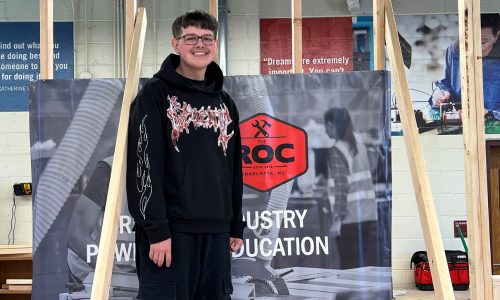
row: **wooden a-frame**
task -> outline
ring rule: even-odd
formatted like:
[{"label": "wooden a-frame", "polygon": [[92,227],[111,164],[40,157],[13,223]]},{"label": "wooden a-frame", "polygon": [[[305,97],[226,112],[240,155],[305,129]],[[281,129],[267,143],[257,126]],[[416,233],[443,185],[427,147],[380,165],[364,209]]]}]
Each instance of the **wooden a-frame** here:
[{"label": "wooden a-frame", "polygon": [[486,156],[483,89],[480,0],[459,0],[460,69],[461,77],[462,105],[463,132],[467,214],[467,226],[469,249],[469,265],[471,300],[493,299],[492,274],[490,243]]},{"label": "wooden a-frame", "polygon": [[403,61],[391,0],[385,0],[385,23],[387,50],[391,67],[391,73],[396,94],[396,100],[400,111],[401,121],[409,164],[423,233],[433,279],[434,287],[436,293],[437,299],[455,299],[454,295],[438,221],[426,168],[418,130],[405,71]]},{"label": "wooden a-frame", "polygon": [[135,97],[137,92],[143,53],[147,22],[145,9],[141,7],[137,11],[127,75],[119,124],[111,174],[99,246],[99,250],[93,282],[91,300],[101,300],[108,299],[113,265],[122,200],[125,184],[128,123],[131,103]]},{"label": "wooden a-frame", "polygon": [[[489,229],[487,224],[488,214],[486,187],[486,167],[484,151],[484,128],[482,92],[481,54],[477,47],[480,43],[480,17],[479,0],[459,0],[461,50],[462,90],[467,95],[468,111],[464,109],[464,136],[469,244],[470,251],[471,299],[492,299],[491,276],[491,266],[489,248]],[[382,53],[384,38],[382,33],[386,25],[385,35],[396,93],[401,115],[406,147],[425,240],[438,299],[454,299],[440,234],[426,170],[415,121],[392,9],[391,0],[374,0],[375,69],[384,69],[385,57]],[[141,7],[137,13],[122,111],[119,128],[112,173],[110,183],[119,183],[112,185],[109,191],[93,288],[92,300],[107,299],[108,297],[118,223],[118,216],[124,187],[127,123],[130,104],[137,91],[146,26],[145,10]],[[41,14],[41,79],[52,79],[51,67],[52,0],[40,0]],[[293,68],[296,73],[301,71],[301,4],[301,0],[291,0],[294,8],[292,17],[294,31]],[[495,277],[495,281],[500,287],[500,280]],[[500,291],[496,290],[496,296],[500,296]]]}]

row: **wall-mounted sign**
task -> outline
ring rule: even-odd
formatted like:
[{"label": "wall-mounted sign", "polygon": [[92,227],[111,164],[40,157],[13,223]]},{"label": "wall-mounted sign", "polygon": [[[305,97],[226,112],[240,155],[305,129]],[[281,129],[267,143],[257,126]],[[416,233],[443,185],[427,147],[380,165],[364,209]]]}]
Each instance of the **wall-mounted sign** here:
[{"label": "wall-mounted sign", "polygon": [[[2,32],[0,39],[0,111],[28,111],[29,107],[29,97],[28,84],[33,81],[40,79],[40,22],[0,22],[0,32]],[[54,43],[53,47],[54,65],[54,79],[74,78],[73,26],[73,22],[54,22]]]}]

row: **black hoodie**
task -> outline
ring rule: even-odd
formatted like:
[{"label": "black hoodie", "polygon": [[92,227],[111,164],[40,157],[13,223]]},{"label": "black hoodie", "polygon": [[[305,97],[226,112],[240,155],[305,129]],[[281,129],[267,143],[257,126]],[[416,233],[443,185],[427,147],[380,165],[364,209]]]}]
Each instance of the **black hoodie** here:
[{"label": "black hoodie", "polygon": [[128,136],[127,174],[126,174],[129,211],[137,224],[145,229],[151,244],[171,238],[170,232],[211,233],[230,232],[231,237],[242,238],[245,225],[242,214],[242,193],[243,189],[241,147],[238,112],[234,103],[228,94],[222,90],[223,75],[218,65],[212,62],[207,68],[205,76],[206,87],[202,88],[194,82],[184,78],[175,71],[180,62],[180,56],[171,54],[164,61],[158,73],[146,83],[131,105]]}]

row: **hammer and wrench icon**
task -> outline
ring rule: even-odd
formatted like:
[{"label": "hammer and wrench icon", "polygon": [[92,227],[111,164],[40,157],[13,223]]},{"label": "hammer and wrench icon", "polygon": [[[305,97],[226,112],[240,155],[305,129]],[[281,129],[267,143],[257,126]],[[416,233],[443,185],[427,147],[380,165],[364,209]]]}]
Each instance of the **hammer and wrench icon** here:
[{"label": "hammer and wrench icon", "polygon": [[267,122],[268,121],[262,120],[261,121],[263,122],[263,126],[260,126],[260,122],[257,120],[255,120],[256,124],[252,123],[252,126],[258,129],[259,131],[255,134],[254,138],[257,138],[261,132],[264,137],[269,137],[269,133],[265,130],[264,129],[266,126],[270,128],[272,125]]}]

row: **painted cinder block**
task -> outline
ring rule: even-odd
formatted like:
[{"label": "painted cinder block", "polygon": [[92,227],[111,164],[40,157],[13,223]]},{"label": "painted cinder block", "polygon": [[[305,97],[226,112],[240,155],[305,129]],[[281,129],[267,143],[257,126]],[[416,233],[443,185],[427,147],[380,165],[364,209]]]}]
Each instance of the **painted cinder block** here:
[{"label": "painted cinder block", "polygon": [[245,37],[247,38],[234,38],[228,41],[228,57],[229,61],[237,61],[243,58],[246,60],[260,60],[260,40],[257,38]]},{"label": "painted cinder block", "polygon": [[[178,3],[183,0],[156,0],[155,3],[154,11],[148,10],[146,12],[149,17],[154,15],[157,20],[164,19],[174,19],[182,13],[186,12],[181,10],[181,5]],[[152,0],[147,1],[152,2]],[[151,7],[153,6],[151,2]],[[141,3],[142,6],[142,0]]]},{"label": "painted cinder block", "polygon": [[406,258],[404,259],[392,259],[391,264],[393,270],[405,270],[409,269],[410,261],[410,259],[406,259]]},{"label": "painted cinder block", "polygon": [[248,18],[248,37],[256,37],[260,39],[260,20],[258,15],[249,15]]},{"label": "painted cinder block", "polygon": [[439,164],[440,170],[445,171],[464,171],[464,152],[463,148],[458,149],[439,149],[440,155]]},{"label": "painted cinder block", "polygon": [[30,144],[30,140],[29,133],[25,132],[12,132],[10,133],[6,133],[5,135],[6,139],[5,141],[7,146],[23,146],[28,148],[29,149]]},{"label": "painted cinder block", "polygon": [[[113,20],[113,17],[115,9],[112,1],[87,1],[86,7],[87,11],[86,15],[88,20]],[[77,20],[85,20],[85,2],[75,1],[75,5],[76,15]],[[72,20],[72,15],[68,16],[68,20]],[[69,3],[70,7],[71,10],[71,3]]]},{"label": "painted cinder block", "polygon": [[403,147],[403,149],[392,149],[392,169],[393,173],[400,172],[409,172],[410,170],[406,151]]},{"label": "painted cinder block", "polygon": [[[0,244],[3,245],[7,245],[8,243],[8,236],[10,229],[10,219],[0,219]],[[33,242],[28,242],[31,243]]]},{"label": "painted cinder block", "polygon": [[[0,134],[5,133],[14,133],[18,132],[21,133],[25,133],[29,132],[29,112],[0,112]],[[0,135],[0,145],[2,142],[4,136]]]},{"label": "painted cinder block", "polygon": [[[113,36],[113,23],[111,18],[109,21],[90,21],[93,19],[87,20],[87,42],[90,43],[112,43],[112,39],[109,38]],[[80,43],[85,43],[85,21],[76,21],[75,24],[75,42]]]},{"label": "painted cinder block", "polygon": [[90,65],[88,69],[88,71],[92,74],[92,78],[113,78],[114,76],[113,71],[113,67],[112,65],[106,66],[94,65]]},{"label": "painted cinder block", "polygon": [[316,0],[312,0],[312,4],[311,2],[314,17],[318,17],[339,16],[350,16],[347,5],[347,1],[330,1]]},{"label": "painted cinder block", "polygon": [[404,194],[400,193],[396,194],[394,192],[392,200],[392,211],[393,217],[419,217],[417,202],[414,193],[408,193]]},{"label": "painted cinder block", "polygon": [[268,13],[268,18],[291,18],[291,1],[289,0],[269,0]]},{"label": "painted cinder block", "polygon": [[460,215],[466,215],[466,198],[464,193],[456,193],[452,194],[438,194],[434,195],[436,212],[438,216],[448,216],[455,217],[457,221]]},{"label": "painted cinder block", "polygon": [[[156,24],[156,38],[157,46],[159,42],[165,42],[169,44],[171,44],[171,40],[173,37],[172,29],[172,25],[175,19],[174,18],[171,18],[167,19],[162,19],[156,20],[155,24]],[[151,23],[148,23],[148,29],[153,29],[152,26],[153,24],[151,20]],[[160,53],[159,51],[158,54]]]},{"label": "painted cinder block", "polygon": [[393,183],[393,194],[396,195],[402,193],[402,194],[407,193],[414,193],[413,184],[413,183],[410,172],[395,172],[392,177]]},{"label": "painted cinder block", "polygon": [[246,61],[233,61],[228,63],[228,74],[229,76],[238,75],[248,75],[248,62]]},{"label": "painted cinder block", "polygon": [[[13,185],[14,183],[10,181],[8,176],[5,174],[0,173],[0,205],[1,207],[3,201],[8,201],[12,202]],[[1,218],[0,216],[0,223],[3,219],[2,216]]]},{"label": "painted cinder block", "polygon": [[[108,58],[113,57],[113,43],[107,44],[88,44],[88,51],[89,49],[88,58],[88,64],[98,66],[105,66],[109,65],[112,66],[113,60]],[[99,77],[102,78],[104,77]]]},{"label": "painted cinder block", "polygon": [[6,159],[2,159],[2,163],[0,165],[0,177],[24,177],[31,174],[30,155],[11,155]]},{"label": "painted cinder block", "polygon": [[260,64],[253,61],[249,61],[248,64],[248,75],[260,75],[261,73],[260,68]]},{"label": "painted cinder block", "polygon": [[246,38],[248,35],[248,16],[244,15],[238,15],[230,14],[228,20],[229,18],[229,23],[228,30],[229,38]]},{"label": "painted cinder block", "polygon": [[259,0],[228,0],[227,4],[228,6],[228,10],[233,14],[239,15],[248,14],[258,15],[259,13]]},{"label": "painted cinder block", "polygon": [[423,239],[392,239],[392,257],[396,259],[410,259],[414,252],[418,251],[422,251],[426,249],[425,244]]},{"label": "painted cinder block", "polygon": [[428,172],[432,172],[439,171],[440,169],[440,161],[441,157],[440,155],[440,151],[436,149],[427,149],[425,150],[424,151],[424,159],[426,168]]},{"label": "painted cinder block", "polygon": [[393,284],[403,286],[407,284],[407,274],[406,276],[407,271],[405,270],[397,270],[393,269],[392,272]]},{"label": "painted cinder block", "polygon": [[423,233],[421,228],[420,217],[393,217],[392,222],[393,222],[392,227],[392,239],[397,239],[402,240],[410,238],[411,239],[423,239]]}]

